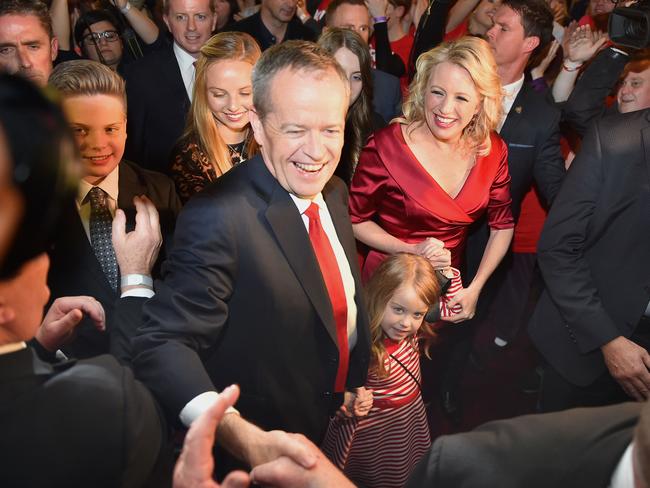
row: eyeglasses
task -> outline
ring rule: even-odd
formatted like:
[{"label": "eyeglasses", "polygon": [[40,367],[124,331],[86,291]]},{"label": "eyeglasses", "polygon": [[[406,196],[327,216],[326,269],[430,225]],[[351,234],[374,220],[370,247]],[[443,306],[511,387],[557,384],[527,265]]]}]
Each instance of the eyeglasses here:
[{"label": "eyeglasses", "polygon": [[86,43],[92,43],[94,38],[94,42],[100,42],[102,38],[105,38],[107,42],[114,42],[118,40],[119,36],[118,32],[114,30],[107,30],[109,31],[97,32],[93,32],[83,36],[83,41]]}]

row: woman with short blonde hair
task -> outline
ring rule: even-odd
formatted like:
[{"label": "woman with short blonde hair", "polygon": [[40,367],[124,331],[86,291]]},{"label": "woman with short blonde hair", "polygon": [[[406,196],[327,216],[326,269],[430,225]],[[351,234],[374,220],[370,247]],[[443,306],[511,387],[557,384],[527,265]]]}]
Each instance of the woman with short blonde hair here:
[{"label": "woman with short blonde hair", "polygon": [[410,87],[410,95],[404,106],[404,117],[397,119],[385,129],[376,132],[362,153],[350,190],[350,211],[355,237],[370,248],[364,263],[363,274],[365,279],[387,255],[407,251],[424,256],[440,271],[448,267],[463,268],[465,244],[470,225],[487,213],[490,237],[476,275],[454,297],[451,304],[458,311],[443,320],[458,323],[473,317],[479,295],[485,283],[505,254],[512,238],[514,223],[510,207],[511,203],[507,159],[507,147],[495,131],[502,118],[502,92],[492,52],[486,42],[478,38],[464,37],[457,41],[443,44],[421,55],[417,61],[417,74]]}]

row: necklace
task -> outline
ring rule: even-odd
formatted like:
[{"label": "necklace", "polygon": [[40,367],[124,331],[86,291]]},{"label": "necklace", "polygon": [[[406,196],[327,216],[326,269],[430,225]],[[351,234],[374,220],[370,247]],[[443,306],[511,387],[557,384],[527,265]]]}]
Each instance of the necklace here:
[{"label": "necklace", "polygon": [[231,159],[233,166],[241,163],[247,159],[245,153],[245,148],[248,138],[249,130],[247,129],[244,139],[241,142],[233,144],[226,144],[229,150]]}]

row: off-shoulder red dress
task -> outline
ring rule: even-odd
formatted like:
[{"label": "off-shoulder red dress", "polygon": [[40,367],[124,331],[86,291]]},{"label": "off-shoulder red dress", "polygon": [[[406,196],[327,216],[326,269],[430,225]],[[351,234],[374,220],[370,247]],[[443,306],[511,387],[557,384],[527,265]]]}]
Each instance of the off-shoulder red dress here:
[{"label": "off-shoulder red dress", "polygon": [[[515,227],[511,211],[510,182],[507,160],[507,146],[496,133],[491,133],[491,152],[485,156],[478,156],[461,190],[455,198],[448,195],[418,161],[405,141],[400,124],[395,123],[376,132],[362,152],[351,185],[349,203],[352,224],[372,220],[388,233],[407,243],[417,243],[428,237],[433,237],[443,241],[451,253],[452,267],[460,268],[469,226],[486,212],[489,226],[494,229],[506,229]],[[363,280],[368,279],[378,264],[385,258],[386,254],[371,249],[363,264]]]}]

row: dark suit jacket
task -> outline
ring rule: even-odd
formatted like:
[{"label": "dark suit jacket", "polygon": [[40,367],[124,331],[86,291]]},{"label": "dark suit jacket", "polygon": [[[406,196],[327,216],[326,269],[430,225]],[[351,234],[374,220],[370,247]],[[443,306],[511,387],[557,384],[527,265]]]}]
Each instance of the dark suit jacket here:
[{"label": "dark suit jacket", "polygon": [[[530,188],[534,181],[546,203],[550,204],[559,190],[565,174],[564,160],[560,151],[560,134],[559,129],[560,111],[548,101],[545,95],[535,91],[529,83],[525,81],[511,108],[500,133],[508,147],[508,164],[511,181],[512,210],[514,218],[518,219],[523,198]],[[474,278],[490,233],[484,218],[474,224],[468,240],[467,253],[468,279]]]},{"label": "dark suit jacket", "polygon": [[127,121],[127,129],[128,137],[126,143],[125,158],[135,162],[142,167],[169,174],[169,167],[171,151],[177,140],[181,135],[185,127],[186,115],[191,106],[173,50],[171,46],[152,53],[124,68],[128,106]]},{"label": "dark suit jacket", "polygon": [[[259,155],[234,168],[188,202],[179,216],[173,249],[164,267],[164,280],[156,285],[157,293],[144,307],[144,323],[134,340],[135,372],[155,394],[174,421],[189,400],[204,392],[238,383],[243,391],[236,406],[244,416],[264,428],[302,433],[318,444],[328,424],[338,360],[335,325],[326,289],[302,219],[288,192],[279,185]],[[340,179],[333,177],[322,192],[355,278],[358,340],[351,354],[347,386],[363,386],[367,373],[369,354],[369,334],[365,308],[360,297],[361,289],[354,240],[347,212],[347,189]]]},{"label": "dark suit jacket", "polygon": [[[263,51],[276,44],[277,41],[264,24],[259,11],[253,15],[243,19],[237,22],[231,26],[230,30],[244,32],[252,36],[258,43]],[[298,18],[294,16],[287,26],[287,30],[284,38],[280,41],[293,40],[299,40],[316,41],[317,34],[301,22]]]},{"label": "dark suit jacket", "polygon": [[487,423],[471,432],[439,437],[409,478],[407,488],[433,487],[440,488],[582,488],[604,488],[608,486],[613,472],[633,437],[633,430],[637,422],[642,404],[626,403],[614,406],[576,409],[555,413],[524,416],[512,419]]},{"label": "dark suit jacket", "polygon": [[373,105],[374,111],[378,113],[383,117],[385,122],[389,123],[392,119],[401,115],[402,111],[401,107],[402,103],[402,97],[399,78],[379,70],[373,69],[371,70],[373,86]]},{"label": "dark suit jacket", "polygon": [[599,347],[618,336],[631,337],[650,298],[650,110],[601,118],[589,131],[548,216],[538,246],[538,261],[546,286],[529,325],[529,333],[535,345],[553,367],[569,381],[580,386],[587,386],[606,370]]},{"label": "dark suit jacket", "polygon": [[[102,303],[106,313],[107,323],[111,323],[115,300],[119,299],[119,294],[112,290],[93,251],[80,219],[74,203],[66,212],[65,225],[60,231],[50,252],[51,263],[48,278],[48,284],[52,293],[52,300],[63,296],[90,295]],[[180,209],[180,203],[173,182],[164,175],[142,169],[124,159],[120,164],[118,207],[124,210],[127,217],[127,231],[131,231],[135,226],[135,210],[132,199],[139,195],[145,195],[150,198],[158,210],[164,242],[169,241],[172,235],[176,216]],[[78,328],[78,333],[75,341],[65,347],[64,351],[72,357],[85,358],[108,352],[110,328],[103,334],[97,331],[90,320],[84,320]],[[161,249],[159,263],[163,259],[165,250]],[[160,264],[153,270],[156,276]]]},{"label": "dark suit jacket", "polygon": [[563,118],[583,137],[590,123],[607,113],[614,113],[618,112],[616,104],[610,108],[605,107],[605,100],[615,86],[626,64],[629,60],[628,56],[609,48],[600,52],[585,70],[577,82],[569,98],[562,106]]},{"label": "dark suit jacket", "polygon": [[108,487],[142,487],[156,461],[163,441],[163,424],[153,397],[145,387],[134,379],[130,369],[119,366],[114,358],[107,355],[79,362],[71,361],[54,366],[39,360],[30,348],[0,356],[0,454],[0,487]]}]

